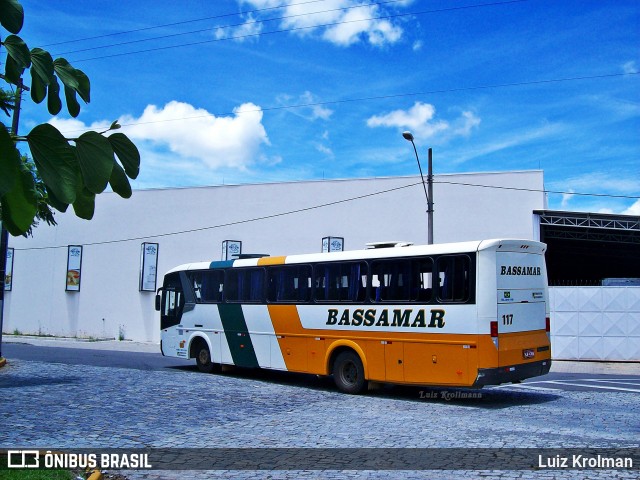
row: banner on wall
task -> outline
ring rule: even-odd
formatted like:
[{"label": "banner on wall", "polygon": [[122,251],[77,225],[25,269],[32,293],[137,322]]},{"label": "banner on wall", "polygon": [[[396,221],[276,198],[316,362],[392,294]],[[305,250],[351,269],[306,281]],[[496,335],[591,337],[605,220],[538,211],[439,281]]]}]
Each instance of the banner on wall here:
[{"label": "banner on wall", "polygon": [[68,249],[67,270],[65,291],[80,291],[81,270],[82,262],[82,246],[78,245],[69,245]]},{"label": "banner on wall", "polygon": [[7,248],[6,264],[4,284],[4,291],[12,291],[12,276],[13,264],[14,248]]},{"label": "banner on wall", "polygon": [[236,259],[238,258],[242,251],[242,242],[235,240],[226,240],[222,242],[222,260],[224,261]]},{"label": "banner on wall", "polygon": [[342,251],[344,250],[344,237],[324,237],[322,240],[322,253]]},{"label": "banner on wall", "polygon": [[141,244],[141,255],[140,274],[139,291],[148,291],[155,292],[157,284],[157,267],[159,247],[159,243],[148,243],[146,242]]}]

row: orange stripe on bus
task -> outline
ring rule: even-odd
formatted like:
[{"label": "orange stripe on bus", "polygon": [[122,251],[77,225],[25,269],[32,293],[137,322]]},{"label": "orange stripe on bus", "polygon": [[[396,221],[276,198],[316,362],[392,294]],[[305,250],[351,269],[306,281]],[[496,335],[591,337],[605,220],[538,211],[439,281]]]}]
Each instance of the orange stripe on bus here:
[{"label": "orange stripe on bus", "polygon": [[258,266],[273,265],[283,265],[285,262],[286,256],[278,256],[274,257],[263,257],[258,259],[258,263],[257,264]]}]

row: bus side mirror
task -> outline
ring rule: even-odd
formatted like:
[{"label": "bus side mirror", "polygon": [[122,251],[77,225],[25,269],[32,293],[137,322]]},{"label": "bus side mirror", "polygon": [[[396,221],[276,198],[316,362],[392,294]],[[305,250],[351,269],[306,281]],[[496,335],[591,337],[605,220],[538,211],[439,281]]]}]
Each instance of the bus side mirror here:
[{"label": "bus side mirror", "polygon": [[158,292],[155,297],[155,309],[156,311],[160,311],[161,309],[161,296]]}]

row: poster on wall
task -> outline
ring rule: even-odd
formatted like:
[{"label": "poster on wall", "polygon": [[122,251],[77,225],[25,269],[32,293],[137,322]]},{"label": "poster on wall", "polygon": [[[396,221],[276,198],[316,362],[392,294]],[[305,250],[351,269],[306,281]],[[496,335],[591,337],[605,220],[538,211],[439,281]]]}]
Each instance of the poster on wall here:
[{"label": "poster on wall", "polygon": [[230,260],[237,259],[241,253],[242,249],[242,242],[235,240],[226,240],[222,242],[222,260],[225,261]]},{"label": "poster on wall", "polygon": [[7,248],[6,265],[4,284],[4,291],[12,291],[12,276],[13,264],[14,248]]},{"label": "poster on wall", "polygon": [[322,240],[322,253],[342,251],[344,250],[344,237],[324,237]]},{"label": "poster on wall", "polygon": [[158,243],[148,243],[146,242],[141,244],[141,257],[140,274],[139,291],[146,291],[155,292],[157,283],[157,268],[159,245]]},{"label": "poster on wall", "polygon": [[81,268],[82,262],[82,246],[78,245],[69,245],[68,249],[67,270],[65,291],[80,291]]}]

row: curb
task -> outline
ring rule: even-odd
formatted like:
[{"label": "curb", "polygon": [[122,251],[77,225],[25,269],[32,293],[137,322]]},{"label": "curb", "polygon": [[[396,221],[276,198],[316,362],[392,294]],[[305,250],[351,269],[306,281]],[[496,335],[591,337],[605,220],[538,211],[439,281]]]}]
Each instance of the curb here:
[{"label": "curb", "polygon": [[102,473],[98,470],[94,470],[91,474],[87,479],[88,480],[102,480],[103,478]]},{"label": "curb", "polygon": [[6,364],[7,363],[5,358],[1,357],[0,358],[0,368],[4,367]]}]

